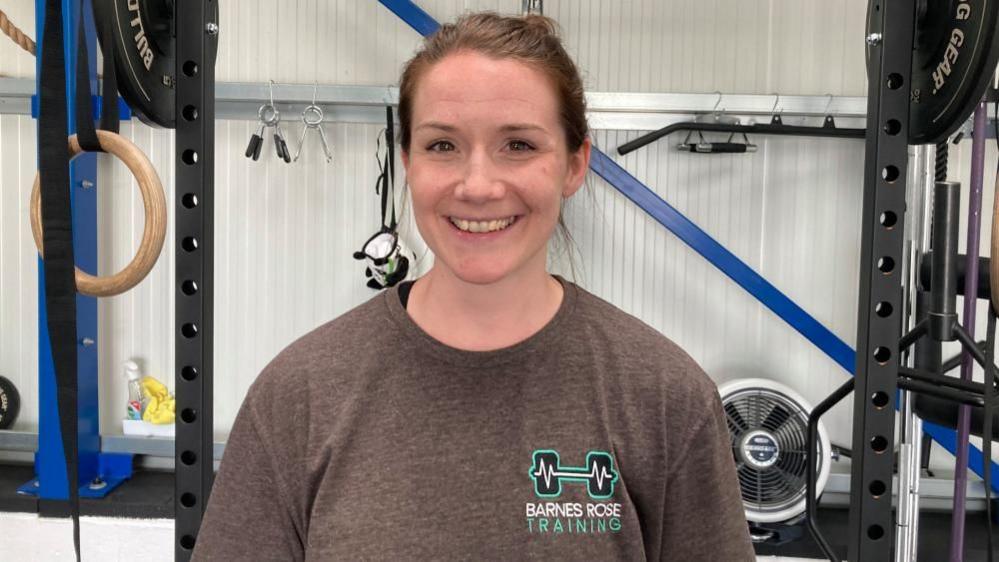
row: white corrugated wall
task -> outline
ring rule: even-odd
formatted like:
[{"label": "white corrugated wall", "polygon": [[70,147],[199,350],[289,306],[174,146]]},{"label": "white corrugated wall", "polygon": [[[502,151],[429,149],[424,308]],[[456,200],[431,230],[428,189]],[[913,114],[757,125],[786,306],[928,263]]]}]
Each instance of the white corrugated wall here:
[{"label": "white corrugated wall", "polygon": [[[215,348],[216,437],[223,440],[247,387],[270,358],[294,338],[373,295],[363,284],[363,266],[350,255],[378,224],[377,200],[373,192],[376,125],[338,122],[326,125],[337,161],[326,166],[314,144],[296,165],[277,162],[267,141],[260,163],[241,156],[254,125],[251,121],[218,121],[216,133]],[[866,2],[704,0],[549,2],[544,7],[559,23],[591,91],[695,92],[865,95],[863,38]],[[664,141],[617,160],[852,346],[855,335],[863,149],[860,141],[760,138],[756,154],[704,156],[676,153]],[[592,173],[587,188],[568,205],[567,218],[580,252],[581,284],[661,330],[689,350],[718,382],[747,375],[780,379],[816,403],[846,377],[830,359]],[[217,77],[218,81],[391,85],[419,41],[418,35],[376,1],[318,0],[279,3],[245,0],[220,3],[221,32]],[[27,221],[27,191],[35,168],[35,123],[28,117],[4,115],[0,125],[0,374],[14,379],[25,399],[18,430],[37,429],[36,261]],[[125,358],[140,357],[147,372],[173,383],[173,234],[171,221],[164,253],[149,278],[128,294],[101,301],[102,433],[117,433],[124,388],[119,370]],[[129,261],[142,228],[141,204],[123,166],[100,159],[100,273],[115,271]],[[173,133],[127,122],[121,131],[151,155],[172,200]],[[519,10],[521,0],[423,1],[419,5],[440,21],[470,9]],[[0,75],[33,77],[34,59],[0,37]],[[835,440],[849,445],[850,406],[844,403],[827,420]],[[34,19],[29,1],[5,9],[12,21],[34,36]],[[595,143],[608,153],[638,132],[595,131]],[[430,259],[410,224],[403,236],[422,258],[418,267],[425,270]],[[952,177],[967,177],[968,149],[952,154]],[[283,127],[296,146],[301,129],[294,114]],[[994,170],[994,150],[986,169]]]},{"label": "white corrugated wall", "polygon": [[[545,12],[560,23],[567,48],[584,72],[588,91],[703,92],[864,95],[866,91],[862,57],[866,0],[826,2],[819,0],[547,0]],[[221,31],[217,77],[218,81],[259,82],[271,79],[279,82],[386,85],[396,83],[399,70],[419,40],[415,32],[375,0],[289,0],[285,1],[239,0],[219,3]],[[447,21],[464,11],[489,10],[509,13],[520,10],[521,0],[421,0],[417,3],[437,21]],[[6,40],[0,42],[0,76],[33,77],[34,59]],[[35,36],[33,6],[28,0],[19,0],[3,6],[10,19],[30,36]]]}]

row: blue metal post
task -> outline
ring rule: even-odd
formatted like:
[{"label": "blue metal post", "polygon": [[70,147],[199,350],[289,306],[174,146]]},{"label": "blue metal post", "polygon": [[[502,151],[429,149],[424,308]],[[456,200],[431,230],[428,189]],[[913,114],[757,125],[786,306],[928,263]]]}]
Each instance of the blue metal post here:
[{"label": "blue metal post", "polygon": [[[78,394],[79,483],[81,497],[93,497],[103,495],[122,479],[110,474],[104,475],[109,485],[93,491],[88,485],[114,464],[100,455],[98,375],[98,315],[96,298],[77,294]],[[67,474],[56,401],[56,382],[46,318],[43,265],[40,258],[38,263],[39,335],[39,439],[35,462],[36,480],[21,487],[21,492],[36,493],[41,500],[67,500],[69,496],[66,479]],[[95,154],[82,154],[71,161],[70,173],[74,231],[74,250],[77,267],[91,274],[97,274],[97,163]],[[75,133],[77,48],[81,2],[86,16],[84,20],[91,92],[96,91],[96,63],[97,41],[90,0],[62,0],[67,81],[66,95],[69,121],[69,135]],[[45,0],[36,0],[36,36],[39,40],[35,75],[40,77]]]}]

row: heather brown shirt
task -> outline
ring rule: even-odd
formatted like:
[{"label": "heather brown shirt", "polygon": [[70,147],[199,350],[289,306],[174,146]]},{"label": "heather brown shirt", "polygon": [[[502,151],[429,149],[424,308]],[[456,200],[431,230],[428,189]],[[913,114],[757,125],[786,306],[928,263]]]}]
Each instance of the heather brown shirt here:
[{"label": "heather brown shirt", "polygon": [[660,333],[562,278],[564,299],[554,318],[536,334],[511,347],[483,353],[456,349],[434,340],[408,317],[395,287],[294,342],[271,362],[253,384],[234,423],[194,552],[194,560],[651,560],[736,562],[755,559],[744,517],[729,439],[716,387],[691,358]]}]

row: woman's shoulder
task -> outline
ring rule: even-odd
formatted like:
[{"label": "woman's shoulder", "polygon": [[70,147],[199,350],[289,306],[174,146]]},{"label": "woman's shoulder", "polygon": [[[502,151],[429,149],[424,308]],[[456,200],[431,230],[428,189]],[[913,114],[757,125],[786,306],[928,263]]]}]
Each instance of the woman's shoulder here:
[{"label": "woman's shoulder", "polygon": [[578,337],[585,339],[577,345],[589,347],[614,363],[618,381],[642,386],[646,391],[655,387],[668,391],[671,402],[679,401],[710,402],[717,391],[717,387],[692,356],[671,338],[640,319],[598,296],[578,287],[578,298],[576,324]]},{"label": "woman's shoulder", "polygon": [[316,384],[317,380],[331,382],[363,361],[363,357],[376,353],[383,340],[390,338],[391,322],[386,321],[387,316],[385,298],[389,295],[381,293],[301,336],[281,350],[263,369],[251,387],[250,392],[270,395],[278,389],[286,388],[306,389]]}]

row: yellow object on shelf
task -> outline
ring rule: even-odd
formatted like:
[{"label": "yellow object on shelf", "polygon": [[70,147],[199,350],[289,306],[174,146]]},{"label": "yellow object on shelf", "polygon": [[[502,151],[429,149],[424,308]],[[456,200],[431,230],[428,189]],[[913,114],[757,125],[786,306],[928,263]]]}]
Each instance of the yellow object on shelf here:
[{"label": "yellow object on shelf", "polygon": [[170,424],[175,422],[175,399],[169,392],[166,386],[156,379],[150,376],[144,376],[141,383],[143,391],[148,401],[141,418],[145,421],[156,424]]}]

